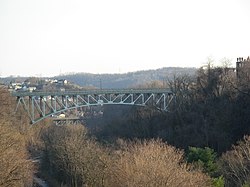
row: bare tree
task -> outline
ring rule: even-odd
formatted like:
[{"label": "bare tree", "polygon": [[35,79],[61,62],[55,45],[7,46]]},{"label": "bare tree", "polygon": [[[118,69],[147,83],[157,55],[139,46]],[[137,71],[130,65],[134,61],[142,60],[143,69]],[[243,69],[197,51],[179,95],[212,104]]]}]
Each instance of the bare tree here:
[{"label": "bare tree", "polygon": [[47,158],[46,162],[49,162],[49,169],[52,175],[60,181],[68,185],[73,186],[102,186],[104,182],[105,178],[106,166],[106,157],[105,150],[100,147],[95,141],[87,137],[86,130],[83,126],[79,125],[74,126],[65,126],[61,127],[53,126],[47,130],[43,137],[45,144],[46,149],[45,151]]},{"label": "bare tree", "polygon": [[250,136],[244,136],[243,140],[238,142],[238,144],[232,146],[232,150],[227,152],[223,154],[219,162],[222,173],[225,178],[226,186],[241,186],[244,184],[250,184]]},{"label": "bare tree", "polygon": [[121,186],[138,187],[142,187],[146,186],[151,187],[157,186],[162,187],[193,186],[210,186],[210,179],[206,175],[199,171],[195,170],[183,160],[183,151],[177,149],[164,143],[159,140],[153,140],[149,141],[139,141],[131,143],[123,142],[121,148],[117,151],[113,157],[114,161],[111,167],[107,186],[113,186],[117,187]]},{"label": "bare tree", "polygon": [[194,96],[194,77],[188,76],[190,75],[177,76],[175,75],[173,79],[168,79],[167,83],[167,87],[169,87],[171,91],[175,94],[175,110],[177,109],[181,110],[185,110],[185,107],[192,102],[193,102]]},{"label": "bare tree", "polygon": [[28,160],[28,155],[26,147],[26,140],[24,135],[19,131],[19,127],[16,126],[17,122],[13,122],[18,120],[12,115],[14,110],[14,106],[13,101],[8,92],[7,89],[2,87],[0,90],[0,110],[1,114],[0,119],[0,167],[1,167],[0,172],[0,186],[32,186],[33,169],[33,165],[31,161],[32,160]]}]

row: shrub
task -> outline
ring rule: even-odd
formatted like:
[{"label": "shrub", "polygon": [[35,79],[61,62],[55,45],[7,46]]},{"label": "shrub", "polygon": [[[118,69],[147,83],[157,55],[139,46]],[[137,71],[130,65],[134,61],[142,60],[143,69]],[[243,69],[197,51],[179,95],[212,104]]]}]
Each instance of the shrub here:
[{"label": "shrub", "polygon": [[208,173],[209,175],[214,177],[218,172],[218,167],[216,163],[216,154],[213,149],[206,147],[205,148],[189,147],[187,155],[187,160],[189,163],[193,163],[197,165],[202,168],[203,168],[204,172]]}]

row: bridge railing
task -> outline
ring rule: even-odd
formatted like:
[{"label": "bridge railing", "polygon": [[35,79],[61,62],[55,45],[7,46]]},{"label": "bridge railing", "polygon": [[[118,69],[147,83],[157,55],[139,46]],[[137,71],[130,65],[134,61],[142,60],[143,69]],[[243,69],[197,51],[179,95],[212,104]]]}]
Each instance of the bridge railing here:
[{"label": "bridge railing", "polygon": [[19,96],[23,97],[26,96],[46,96],[53,95],[57,96],[66,95],[73,95],[92,94],[118,94],[116,93],[125,94],[148,93],[165,93],[172,94],[172,91],[169,89],[92,89],[88,90],[73,90],[59,91],[61,90],[53,91],[35,91],[31,92],[27,91],[12,91],[12,96],[18,97]]}]

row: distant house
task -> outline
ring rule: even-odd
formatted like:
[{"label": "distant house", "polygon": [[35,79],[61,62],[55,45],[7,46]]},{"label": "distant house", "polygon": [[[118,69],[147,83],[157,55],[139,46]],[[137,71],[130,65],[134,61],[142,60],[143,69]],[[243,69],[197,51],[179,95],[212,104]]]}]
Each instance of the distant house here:
[{"label": "distant house", "polygon": [[36,89],[35,85],[34,87],[28,87],[28,90],[31,92],[35,91]]},{"label": "distant house", "polygon": [[48,83],[53,84],[54,83],[58,83],[58,80],[56,79],[45,79],[45,82]]},{"label": "distant house", "polygon": [[10,88],[14,90],[21,90],[22,88],[22,84],[21,83],[17,83],[13,82],[15,83],[11,83],[9,87]]},{"label": "distant house", "polygon": [[57,117],[60,118],[65,118],[67,116],[65,114],[61,114]]},{"label": "distant house", "polygon": [[59,81],[58,79],[58,84],[63,85],[69,84],[67,83],[69,82],[65,79],[60,79]]}]

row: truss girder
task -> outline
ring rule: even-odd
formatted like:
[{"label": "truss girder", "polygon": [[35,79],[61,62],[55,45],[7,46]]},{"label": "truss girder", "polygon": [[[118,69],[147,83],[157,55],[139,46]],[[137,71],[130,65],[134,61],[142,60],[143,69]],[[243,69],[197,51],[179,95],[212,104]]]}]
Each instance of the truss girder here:
[{"label": "truss girder", "polygon": [[32,124],[52,115],[70,109],[87,106],[115,104],[128,105],[149,106],[153,106],[159,109],[164,111],[168,111],[170,105],[173,100],[174,96],[169,90],[163,89],[137,90],[132,89],[128,90],[93,90],[85,91],[51,92],[14,92],[11,94],[17,98],[17,104],[16,111],[21,104],[27,112]]}]

